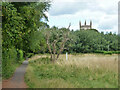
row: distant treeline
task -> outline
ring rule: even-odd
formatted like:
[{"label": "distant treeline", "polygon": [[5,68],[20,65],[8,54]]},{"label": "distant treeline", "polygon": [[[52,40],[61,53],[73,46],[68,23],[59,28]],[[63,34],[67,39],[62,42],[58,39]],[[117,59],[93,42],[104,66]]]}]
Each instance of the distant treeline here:
[{"label": "distant treeline", "polygon": [[[19,63],[27,57],[31,57],[34,54],[40,53],[44,54],[45,53],[49,53],[49,51],[46,43],[46,39],[44,34],[44,30],[48,28],[48,29],[54,29],[54,31],[63,29],[63,33],[66,28],[58,28],[54,26],[55,27],[49,28],[48,24],[44,22],[43,21],[43,17],[46,21],[47,22],[48,20],[48,18],[45,13],[46,12],[48,11],[50,6],[50,2],[20,2],[22,3],[14,2],[3,2],[2,5],[2,61],[3,77],[5,78],[9,78],[12,74],[15,69],[14,66]],[[92,29],[94,30],[83,30],[71,31],[69,30],[70,33],[69,36],[71,39],[66,42],[64,51],[62,53],[68,52],[69,53],[99,53],[107,51],[117,51],[117,53],[120,49],[118,42],[119,36],[115,34],[109,33],[108,34],[100,33],[96,30]],[[54,32],[51,39],[52,40],[56,39],[55,36]],[[57,44],[59,45],[59,41]]]},{"label": "distant treeline", "polygon": [[[67,43],[71,45],[68,45],[68,52],[71,53],[106,53],[103,51],[110,51],[108,52],[112,51],[119,51],[120,49],[118,40],[120,39],[120,36],[119,36],[115,34],[110,33],[112,32],[105,34],[102,32],[101,33],[94,29],[90,29],[92,30],[83,30],[71,31],[74,36],[73,41],[75,41],[71,43],[69,42]],[[117,53],[119,52],[115,52]]]}]

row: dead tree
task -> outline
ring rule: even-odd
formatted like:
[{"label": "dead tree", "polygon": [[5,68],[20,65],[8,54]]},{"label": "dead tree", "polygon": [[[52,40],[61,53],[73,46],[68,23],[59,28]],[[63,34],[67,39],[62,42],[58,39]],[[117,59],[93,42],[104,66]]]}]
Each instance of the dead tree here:
[{"label": "dead tree", "polygon": [[[51,56],[51,61],[54,63],[57,59],[58,61],[58,59],[60,55],[64,49],[65,44],[69,39],[68,35],[69,36],[69,29],[71,25],[70,23],[67,29],[68,29],[68,31],[64,32],[65,31],[61,31],[62,35],[62,40],[60,41],[60,37],[59,33],[56,33],[56,38],[51,42],[50,43],[50,39],[52,31],[53,30],[46,30],[46,31],[45,35],[48,48],[49,51]],[[57,51],[57,44],[59,41],[61,43],[59,48]]]}]

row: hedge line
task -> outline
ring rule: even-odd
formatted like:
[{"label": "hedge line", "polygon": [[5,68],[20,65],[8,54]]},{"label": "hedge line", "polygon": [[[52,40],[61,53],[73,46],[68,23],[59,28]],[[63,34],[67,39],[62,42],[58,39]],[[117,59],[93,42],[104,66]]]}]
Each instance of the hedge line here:
[{"label": "hedge line", "polygon": [[120,51],[94,51],[94,53],[98,53],[105,54],[120,54]]}]

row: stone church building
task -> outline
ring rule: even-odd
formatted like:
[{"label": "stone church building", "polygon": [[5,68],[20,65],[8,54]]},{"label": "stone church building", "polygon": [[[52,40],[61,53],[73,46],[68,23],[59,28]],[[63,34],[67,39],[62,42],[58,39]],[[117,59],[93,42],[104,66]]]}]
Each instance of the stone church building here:
[{"label": "stone church building", "polygon": [[84,25],[81,24],[81,21],[79,22],[80,30],[85,30],[92,29],[92,21],[90,21],[90,25],[86,25],[86,20]]}]

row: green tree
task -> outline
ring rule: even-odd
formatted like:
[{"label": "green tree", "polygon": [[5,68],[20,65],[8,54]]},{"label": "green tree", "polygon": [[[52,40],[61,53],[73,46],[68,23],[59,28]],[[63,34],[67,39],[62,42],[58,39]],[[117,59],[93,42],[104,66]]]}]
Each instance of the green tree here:
[{"label": "green tree", "polygon": [[57,59],[58,61],[59,56],[63,51],[65,49],[65,45],[68,40],[70,40],[69,36],[70,32],[69,30],[70,26],[70,23],[68,27],[69,28],[63,28],[59,29],[54,27],[49,29],[50,28],[46,28],[46,30],[44,30],[44,34],[46,39],[46,41],[48,48],[49,52],[51,55],[51,61],[53,61],[53,64]]}]

